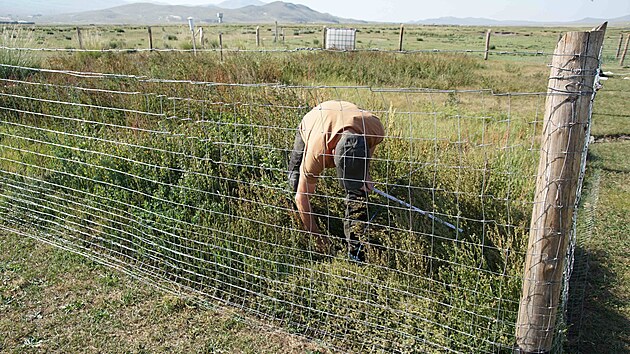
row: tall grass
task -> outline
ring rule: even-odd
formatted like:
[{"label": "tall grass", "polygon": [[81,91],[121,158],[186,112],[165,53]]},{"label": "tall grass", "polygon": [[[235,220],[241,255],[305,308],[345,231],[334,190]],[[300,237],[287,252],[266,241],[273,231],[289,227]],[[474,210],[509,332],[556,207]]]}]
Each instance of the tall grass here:
[{"label": "tall grass", "polygon": [[535,92],[546,91],[547,68],[543,65],[520,63],[520,70],[514,70],[513,66],[500,63],[486,63],[474,57],[459,54],[423,53],[403,55],[394,53],[366,52],[337,53],[333,52],[275,53],[224,53],[225,61],[221,61],[218,53],[211,52],[198,55],[169,53],[134,53],[132,59],[121,59],[121,55],[114,53],[86,53],[70,57],[52,58],[51,66],[77,70],[84,68],[88,62],[93,71],[145,75],[155,78],[208,81],[226,83],[278,83],[292,85],[362,85],[380,87],[424,87],[438,89],[492,89],[498,92]]},{"label": "tall grass", "polygon": [[[6,27],[5,25],[0,32],[0,43],[4,46],[10,48],[14,48],[29,47],[33,40],[32,31],[25,31],[22,27],[18,26]],[[39,60],[31,53],[27,51],[0,49],[0,63],[11,66],[28,67],[33,67],[38,65]],[[7,78],[23,78],[30,72],[17,68],[2,66],[0,69],[0,77]]]},{"label": "tall grass", "polygon": [[[265,56],[251,54],[231,55],[222,64],[213,55],[129,54],[97,53],[51,58],[49,66],[71,70],[128,74],[151,77],[229,83],[280,83],[299,87],[196,85],[117,78],[84,78],[54,74],[34,74],[31,80],[60,86],[16,85],[2,88],[7,93],[93,106],[68,105],[1,96],[0,105],[14,110],[3,110],[0,126],[0,204],[7,219],[47,231],[51,239],[114,261],[157,281],[167,279],[192,291],[248,309],[261,316],[275,319],[292,330],[326,340],[348,351],[440,352],[444,350],[496,352],[512,344],[520,284],[520,275],[536,157],[529,149],[536,131],[529,97],[506,113],[505,99],[483,92],[465,93],[392,94],[353,89],[306,89],[298,86],[310,83],[391,86],[426,86],[444,89],[467,88],[482,83],[485,65],[466,56],[401,56],[379,53],[330,53]],[[462,234],[403,209],[382,206],[385,201],[374,199],[369,209],[377,212],[370,233],[369,264],[362,266],[347,262],[340,219],[344,206],[336,181],[328,174],[321,179],[313,205],[323,227],[334,240],[332,255],[319,254],[291,216],[291,196],[285,182],[287,156],[298,119],[319,101],[351,97],[379,111],[389,135],[373,164],[374,179],[387,183],[387,190],[426,210],[433,210],[465,230]],[[137,96],[67,89],[67,85],[136,92]],[[92,108],[96,105],[151,112],[158,116]],[[412,117],[396,110],[428,113]],[[46,117],[21,113],[15,110],[45,113]]]}]

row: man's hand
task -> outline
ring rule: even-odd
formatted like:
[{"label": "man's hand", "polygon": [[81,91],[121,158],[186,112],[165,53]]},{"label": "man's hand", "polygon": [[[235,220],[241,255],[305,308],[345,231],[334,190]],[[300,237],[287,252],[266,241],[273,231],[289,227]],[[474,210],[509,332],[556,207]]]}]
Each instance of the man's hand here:
[{"label": "man's hand", "polygon": [[370,192],[373,191],[375,183],[373,181],[368,171],[365,182],[362,188],[361,189],[366,192]]}]

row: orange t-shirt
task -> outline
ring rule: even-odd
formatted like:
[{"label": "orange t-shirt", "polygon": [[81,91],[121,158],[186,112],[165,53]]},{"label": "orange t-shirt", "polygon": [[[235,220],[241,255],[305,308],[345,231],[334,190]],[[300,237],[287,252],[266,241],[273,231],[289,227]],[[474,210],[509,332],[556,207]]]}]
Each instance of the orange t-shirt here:
[{"label": "orange t-shirt", "polygon": [[304,116],[299,128],[303,140],[305,144],[305,149],[300,172],[305,175],[309,183],[315,183],[317,178],[325,168],[334,167],[334,150],[342,133],[347,130],[364,135],[368,149],[373,148],[383,140],[385,135],[383,126],[379,119],[369,111],[362,110],[354,104],[344,101],[326,101],[317,106]]}]

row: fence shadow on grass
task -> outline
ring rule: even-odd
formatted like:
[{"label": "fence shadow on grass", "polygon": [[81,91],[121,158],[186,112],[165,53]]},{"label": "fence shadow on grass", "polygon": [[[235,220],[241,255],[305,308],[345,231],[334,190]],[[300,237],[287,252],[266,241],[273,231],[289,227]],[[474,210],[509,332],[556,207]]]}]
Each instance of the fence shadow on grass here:
[{"label": "fence shadow on grass", "polygon": [[628,332],[630,321],[626,316],[614,310],[623,300],[613,293],[609,284],[614,283],[618,276],[609,266],[607,252],[599,250],[595,251],[590,251],[578,246],[575,251],[575,257],[574,270],[569,283],[570,289],[568,302],[567,323],[568,327],[566,351],[570,353],[621,353],[630,351],[630,336]]}]

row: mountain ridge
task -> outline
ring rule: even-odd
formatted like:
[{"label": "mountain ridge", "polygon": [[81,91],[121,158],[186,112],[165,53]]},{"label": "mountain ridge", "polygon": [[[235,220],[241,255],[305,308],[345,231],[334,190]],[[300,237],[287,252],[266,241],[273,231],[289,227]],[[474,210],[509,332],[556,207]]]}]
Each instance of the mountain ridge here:
[{"label": "mountain ridge", "polygon": [[[141,3],[128,0],[93,0],[89,1],[75,0],[0,0],[0,8],[7,13],[0,13],[0,20],[28,20],[40,23],[75,24],[158,24],[183,23],[190,15],[199,23],[217,23],[217,12],[222,12],[224,23],[267,23],[277,21],[283,23],[321,23],[325,24],[356,23],[369,23],[361,20],[342,18],[326,13],[321,13],[302,5],[279,1],[265,3],[259,0],[226,0],[216,5],[211,4],[199,6],[171,5],[161,2],[167,0],[147,0]],[[544,21],[498,20],[486,18],[470,17],[461,18],[455,17],[444,17],[404,22],[408,24],[429,25],[501,26],[579,26],[596,25],[606,21],[611,25],[630,25],[630,15],[609,19],[587,18],[575,21]],[[59,13],[59,11],[76,10],[69,13]],[[30,16],[22,15],[29,10]],[[373,21],[371,23],[394,23]],[[37,9],[37,13],[32,13],[33,9]]]},{"label": "mountain ridge", "polygon": [[538,21],[516,20],[498,20],[485,18],[471,17],[460,18],[456,17],[444,17],[411,21],[410,24],[429,25],[456,25],[479,26],[574,26],[595,25],[607,22],[611,25],[625,25],[630,24],[630,14],[610,19],[594,18],[589,17],[573,21]]},{"label": "mountain ridge", "polygon": [[223,23],[268,23],[276,21],[286,23],[366,23],[366,21],[342,18],[313,10],[306,6],[278,1],[259,6],[251,5],[235,9],[225,9],[215,5],[195,6],[173,5],[160,5],[149,3],[133,3],[101,10],[45,16],[40,17],[37,22],[42,23],[75,24],[155,24],[182,23],[190,16],[194,17],[197,23],[217,23],[217,12],[223,13]]},{"label": "mountain ridge", "polygon": [[237,9],[242,8],[248,6],[261,6],[265,5],[265,3],[261,1],[257,0],[226,0],[218,4],[215,6],[224,9]]}]

